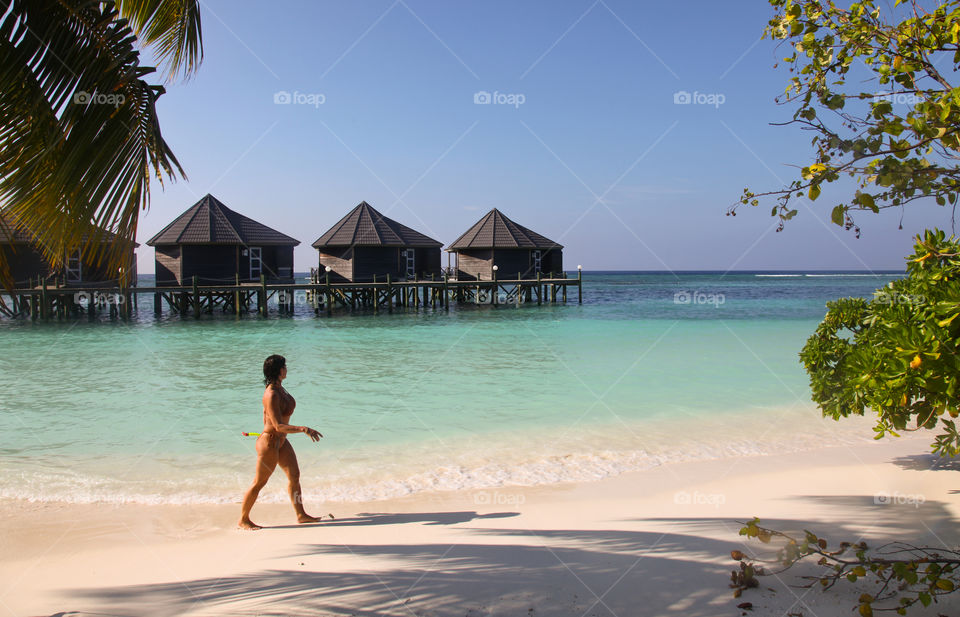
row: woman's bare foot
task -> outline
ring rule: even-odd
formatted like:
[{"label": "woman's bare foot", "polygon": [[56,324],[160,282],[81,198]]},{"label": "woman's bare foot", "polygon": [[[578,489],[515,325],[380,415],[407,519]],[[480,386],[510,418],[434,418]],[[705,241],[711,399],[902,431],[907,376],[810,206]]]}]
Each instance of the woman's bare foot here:
[{"label": "woman's bare foot", "polygon": [[262,527],[254,523],[248,518],[244,518],[239,521],[238,526],[240,529],[249,530],[258,530],[262,528]]},{"label": "woman's bare foot", "polygon": [[314,517],[304,513],[297,516],[298,523],[312,523],[321,522],[321,517]]}]

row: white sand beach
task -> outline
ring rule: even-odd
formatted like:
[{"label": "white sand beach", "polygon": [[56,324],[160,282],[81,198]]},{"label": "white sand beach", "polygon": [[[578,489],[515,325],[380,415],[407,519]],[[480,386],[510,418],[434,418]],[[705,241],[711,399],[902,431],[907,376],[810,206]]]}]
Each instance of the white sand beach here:
[{"label": "white sand beach", "polygon": [[[797,590],[803,568],[773,577],[735,601],[728,586],[734,548],[755,554],[762,545],[738,537],[739,522],[758,516],[769,527],[787,531],[809,528],[834,542],[864,540],[872,546],[894,538],[935,546],[960,544],[960,465],[938,463],[928,452],[929,435],[786,455],[676,464],[587,484],[420,495],[402,500],[343,505],[308,504],[312,514],[333,513],[337,519],[314,525],[295,525],[289,505],[257,505],[252,518],[266,528],[255,533],[235,530],[238,507],[111,506],[5,503],[2,511],[0,613],[7,615],[121,615],[159,617],[189,615],[567,615],[578,617],[593,615],[801,615],[813,617],[849,615],[862,588]],[[959,599],[911,613],[916,615],[958,614]],[[736,609],[740,602],[752,602],[752,611]],[[890,495],[889,503],[876,503],[876,495]]]}]

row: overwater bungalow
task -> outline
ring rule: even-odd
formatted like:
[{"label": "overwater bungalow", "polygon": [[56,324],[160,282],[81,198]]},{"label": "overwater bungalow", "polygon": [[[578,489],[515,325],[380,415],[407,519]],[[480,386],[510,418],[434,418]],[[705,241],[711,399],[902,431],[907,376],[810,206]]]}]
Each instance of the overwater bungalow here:
[{"label": "overwater bungalow", "polygon": [[518,276],[522,279],[536,278],[539,273],[558,273],[562,271],[562,252],[563,246],[513,221],[495,207],[451,244],[446,250],[456,255],[455,273],[458,280],[491,280],[494,275],[494,266],[497,266],[497,279],[513,279]]},{"label": "overwater bungalow", "polygon": [[137,276],[135,250],[140,244],[123,240],[105,229],[98,238],[84,238],[82,242],[123,242],[129,246],[126,264],[121,270],[109,267],[93,256],[84,255],[81,247],[66,255],[62,266],[55,267],[46,259],[36,238],[10,217],[0,214],[0,249],[8,266],[15,287],[25,287],[36,285],[41,280],[52,286],[58,285],[77,287],[113,284],[136,285]]},{"label": "overwater bungalow", "polygon": [[385,281],[388,274],[396,281],[428,278],[441,275],[441,253],[442,243],[385,216],[364,201],[348,213],[311,245],[318,250],[321,277],[329,266],[330,282],[368,282],[374,280]]},{"label": "overwater bungalow", "polygon": [[198,284],[210,284],[259,281],[262,275],[270,282],[292,282],[294,271],[294,249],[300,242],[295,239],[230,209],[212,195],[208,194],[146,242],[154,248],[156,255],[156,285],[190,285],[196,276]]}]

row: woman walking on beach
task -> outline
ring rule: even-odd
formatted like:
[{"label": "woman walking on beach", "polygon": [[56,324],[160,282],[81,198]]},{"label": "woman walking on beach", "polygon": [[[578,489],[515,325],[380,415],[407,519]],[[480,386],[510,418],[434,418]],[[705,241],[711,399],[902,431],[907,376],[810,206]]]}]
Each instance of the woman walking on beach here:
[{"label": "woman walking on beach", "polygon": [[300,472],[295,453],[286,436],[291,433],[305,433],[316,443],[323,435],[310,427],[290,425],[289,421],[296,405],[294,398],[282,387],[282,381],[287,377],[286,359],[279,355],[271,355],[265,361],[263,367],[265,390],[263,397],[263,431],[257,439],[256,448],[258,458],[255,478],[253,483],[244,496],[239,527],[245,529],[261,529],[248,517],[261,489],[265,486],[278,464],[285,472],[289,481],[289,494],[299,523],[319,522],[319,518],[308,515],[303,508],[299,478]]}]

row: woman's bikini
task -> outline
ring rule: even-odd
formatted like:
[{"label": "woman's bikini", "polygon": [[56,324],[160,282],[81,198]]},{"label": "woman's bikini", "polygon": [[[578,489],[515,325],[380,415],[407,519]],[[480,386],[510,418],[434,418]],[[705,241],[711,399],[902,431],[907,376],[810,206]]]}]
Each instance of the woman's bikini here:
[{"label": "woman's bikini", "polygon": [[[279,393],[282,400],[282,418],[284,423],[288,422],[296,406],[296,402],[293,396],[288,393],[281,385],[279,388],[273,388]],[[264,409],[264,422],[265,428],[260,437],[264,439],[270,446],[279,448],[286,440],[286,434],[268,429],[266,426],[266,412]]]}]

